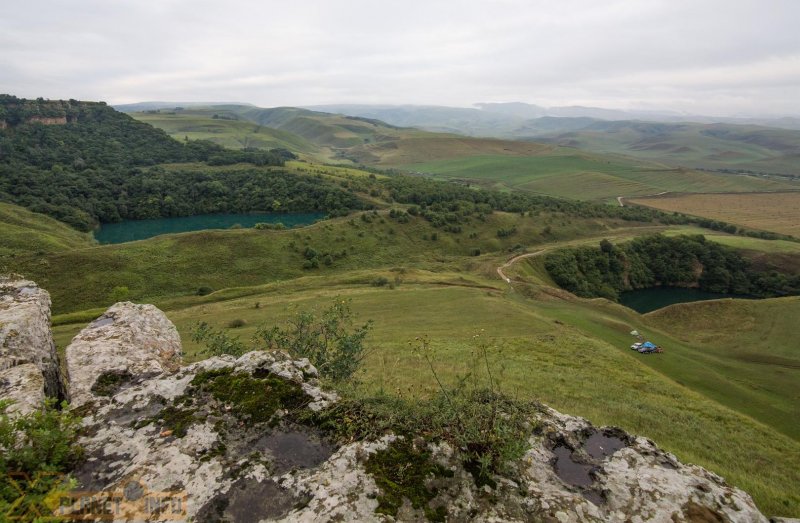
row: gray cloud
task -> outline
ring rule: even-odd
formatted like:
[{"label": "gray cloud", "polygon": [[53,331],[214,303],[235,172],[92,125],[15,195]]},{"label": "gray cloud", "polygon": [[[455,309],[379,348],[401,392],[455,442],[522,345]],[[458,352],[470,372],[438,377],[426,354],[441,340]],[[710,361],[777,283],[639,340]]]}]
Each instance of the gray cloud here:
[{"label": "gray cloud", "polygon": [[800,3],[793,0],[558,0],[367,1],[303,0],[292,2],[241,0],[32,0],[6,5],[0,21],[0,91],[30,97],[102,99],[116,104],[144,100],[206,101],[245,101],[264,106],[336,103],[401,103],[467,105],[480,101],[523,101],[545,105],[595,105],[624,108],[658,108],[710,114],[759,113],[800,114],[800,40],[795,26],[800,17]]}]

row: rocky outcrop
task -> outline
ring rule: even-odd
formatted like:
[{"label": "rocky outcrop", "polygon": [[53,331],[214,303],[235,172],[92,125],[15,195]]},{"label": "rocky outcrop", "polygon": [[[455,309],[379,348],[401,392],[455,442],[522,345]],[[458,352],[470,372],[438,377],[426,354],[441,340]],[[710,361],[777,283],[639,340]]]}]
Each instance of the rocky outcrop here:
[{"label": "rocky outcrop", "polygon": [[406,498],[397,509],[396,520],[413,522],[440,516],[450,521],[655,522],[711,521],[766,522],[747,494],[700,467],[683,464],[645,438],[631,436],[616,428],[596,428],[581,418],[570,417],[543,406],[533,418],[528,450],[508,475],[493,476],[493,486],[478,484],[457,453],[445,443],[388,435],[373,441],[359,441],[337,446],[298,412],[324,410],[338,398],[320,389],[315,370],[306,360],[293,361],[281,353],[251,352],[239,358],[219,357],[199,362],[170,375],[151,378],[115,394],[111,400],[85,418],[87,462],[75,473],[82,489],[121,492],[131,488],[151,496],[176,496],[184,516],[200,521],[392,521],[381,507],[381,477],[367,470],[371,458],[397,446],[416,447],[442,472],[423,479],[430,501],[416,507]]},{"label": "rocky outcrop", "polygon": [[[43,395],[55,398],[64,398],[66,393],[50,328],[50,295],[31,281],[15,278],[0,278],[0,371],[6,371],[20,365],[31,364],[36,366],[42,375]],[[0,380],[0,397],[4,397],[5,391]]]},{"label": "rocky outcrop", "polygon": [[65,125],[67,122],[67,116],[52,117],[36,116],[30,116],[26,121],[26,123],[39,123],[45,125]]},{"label": "rocky outcrop", "polygon": [[181,359],[181,344],[179,335],[174,325],[159,309],[152,305],[141,305],[123,302],[114,305],[80,332],[66,349],[66,362],[69,379],[70,396],[73,407],[78,407],[90,401],[102,402],[118,390],[138,380],[178,370]]}]

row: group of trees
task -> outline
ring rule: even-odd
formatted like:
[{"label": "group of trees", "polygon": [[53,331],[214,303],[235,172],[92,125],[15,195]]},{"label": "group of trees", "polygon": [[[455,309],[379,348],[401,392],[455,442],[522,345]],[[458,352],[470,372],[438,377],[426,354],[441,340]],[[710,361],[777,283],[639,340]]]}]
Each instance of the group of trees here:
[{"label": "group of trees", "polygon": [[[250,169],[223,170],[200,166],[178,170],[161,168],[157,164],[199,162],[215,167],[247,162],[257,166],[281,166],[296,155],[284,149],[233,151],[207,141],[176,141],[162,131],[116,111],[102,103],[26,100],[0,95],[0,114],[10,126],[0,132],[0,199],[52,216],[80,230],[86,231],[102,222],[222,212],[279,211],[319,211],[340,213],[344,210],[364,208],[362,202],[349,191],[327,180],[289,174],[278,170]],[[69,123],[62,125],[43,125],[26,121],[33,114],[69,117]]]},{"label": "group of trees", "polygon": [[[426,178],[406,176],[393,176],[380,181],[381,185],[395,202],[417,205],[420,214],[437,226],[444,226],[448,223],[453,223],[452,213],[460,217],[487,214],[494,210],[510,212],[543,212],[562,213],[574,216],[588,218],[616,218],[628,221],[648,222],[657,221],[670,224],[694,223],[696,219],[688,216],[667,214],[663,212],[642,207],[630,206],[621,207],[583,201],[569,200],[520,192],[506,192],[483,190],[477,190],[458,184],[434,181]],[[451,213],[450,217],[440,215],[444,213]]]},{"label": "group of trees", "polygon": [[169,170],[158,167],[146,169],[137,168],[106,171],[88,170],[81,173],[57,173],[31,168],[5,170],[0,166],[0,197],[38,212],[50,215],[80,230],[88,230],[97,223],[115,222],[124,219],[142,219],[212,213],[261,212],[322,212],[341,209],[361,209],[364,205],[356,196],[331,183],[311,177],[256,169],[216,170],[205,169],[181,170]]},{"label": "group of trees", "polygon": [[701,235],[671,237],[653,235],[635,239],[622,245],[615,245],[604,239],[598,247],[583,247],[559,250],[545,257],[545,268],[556,283],[563,288],[583,297],[602,297],[617,300],[621,291],[657,286],[696,286],[705,291],[765,297],[800,294],[800,277],[780,273],[757,271],[734,250],[707,240]]}]

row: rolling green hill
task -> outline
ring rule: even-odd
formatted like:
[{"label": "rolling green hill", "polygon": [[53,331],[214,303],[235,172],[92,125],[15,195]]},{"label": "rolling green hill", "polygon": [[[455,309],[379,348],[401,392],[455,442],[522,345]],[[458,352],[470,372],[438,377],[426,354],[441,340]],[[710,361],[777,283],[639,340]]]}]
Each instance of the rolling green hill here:
[{"label": "rolling green hill", "polygon": [[[737,176],[671,167],[652,158],[634,159],[630,155],[590,153],[572,148],[516,140],[468,137],[392,126],[367,118],[345,116],[294,108],[263,109],[247,106],[219,106],[214,108],[179,111],[174,114],[137,114],[138,118],[158,126],[180,138],[181,129],[198,132],[195,136],[238,147],[250,139],[254,145],[258,133],[246,134],[254,130],[242,120],[283,133],[282,144],[291,149],[308,153],[310,158],[325,161],[335,158],[357,164],[426,174],[442,178],[455,179],[497,189],[510,189],[570,198],[613,201],[617,196],[638,196],[669,192],[727,192],[788,190],[800,188],[800,183],[783,178],[768,179],[754,176]],[[237,120],[211,119],[214,114]],[[590,125],[595,120],[581,119],[581,125]]]},{"label": "rolling green hill", "polygon": [[0,267],[4,266],[3,257],[11,255],[31,254],[40,255],[91,246],[93,242],[88,234],[82,233],[50,217],[29,211],[21,207],[0,202]]},{"label": "rolling green hill", "polygon": [[800,178],[800,131],[753,126],[723,124],[661,123],[624,121],[620,122],[595,122],[581,129],[563,133],[548,134],[544,132],[531,133],[532,139],[602,153],[615,153],[690,168],[789,175]]},{"label": "rolling green hill", "polygon": [[323,154],[323,148],[304,139],[298,135],[254,123],[242,118],[229,109],[221,108],[202,108],[178,110],[154,110],[143,112],[129,113],[136,119],[163,130],[175,139],[206,140],[231,149],[255,148],[264,149],[284,148],[296,153],[301,153],[316,156]]}]

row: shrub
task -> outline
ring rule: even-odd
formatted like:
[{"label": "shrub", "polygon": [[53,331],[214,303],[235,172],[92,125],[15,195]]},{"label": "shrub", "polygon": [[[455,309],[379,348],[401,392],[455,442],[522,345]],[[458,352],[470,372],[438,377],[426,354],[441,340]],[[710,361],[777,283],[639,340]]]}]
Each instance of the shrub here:
[{"label": "shrub", "polygon": [[[68,410],[66,402],[59,406],[54,400],[47,400],[41,409],[25,415],[10,414],[7,409],[11,402],[0,400],[0,512],[10,520],[16,519],[22,521],[36,513],[45,514],[53,512],[46,501],[56,498],[59,491],[70,486],[60,474],[68,473],[82,458],[84,452],[77,442],[81,419]],[[17,487],[22,489],[22,498],[19,491],[8,482],[11,472],[26,474],[30,481],[17,481]]]},{"label": "shrub", "polygon": [[282,222],[274,223],[269,223],[259,222],[254,225],[254,229],[261,230],[283,230],[287,228]]},{"label": "shrub", "polygon": [[204,296],[209,294],[213,292],[213,288],[206,286],[202,286],[197,289],[196,294],[196,295],[200,296]]},{"label": "shrub", "polygon": [[379,276],[381,277],[377,277],[370,283],[374,286],[377,287],[381,287],[386,286],[389,282],[388,278],[387,278],[383,276]]},{"label": "shrub", "polygon": [[300,312],[286,322],[286,326],[259,327],[249,347],[239,340],[211,327],[205,322],[198,323],[191,337],[196,342],[205,344],[206,348],[204,352],[211,355],[229,354],[239,356],[251,350],[281,350],[287,352],[294,358],[308,358],[321,374],[335,382],[343,382],[352,379],[366,354],[364,342],[371,327],[371,321],[359,327],[354,326],[354,319],[348,301],[337,297],[329,308],[318,315],[311,312]]},{"label": "shrub", "polygon": [[201,352],[213,356],[227,355],[240,356],[247,352],[247,347],[238,338],[232,338],[223,332],[214,330],[207,322],[201,322],[196,325],[191,337],[194,342],[205,344],[205,349]]},{"label": "shrub", "polygon": [[126,286],[118,286],[113,288],[109,295],[109,301],[115,303],[127,300],[130,294],[130,289]]},{"label": "shrub", "polygon": [[474,248],[470,249],[470,255],[473,256],[478,256],[481,254],[481,250],[478,248]]},{"label": "shrub", "polygon": [[516,226],[511,226],[513,227],[506,228],[502,228],[497,230],[496,234],[498,238],[505,238],[510,236],[516,233],[517,231]]}]

